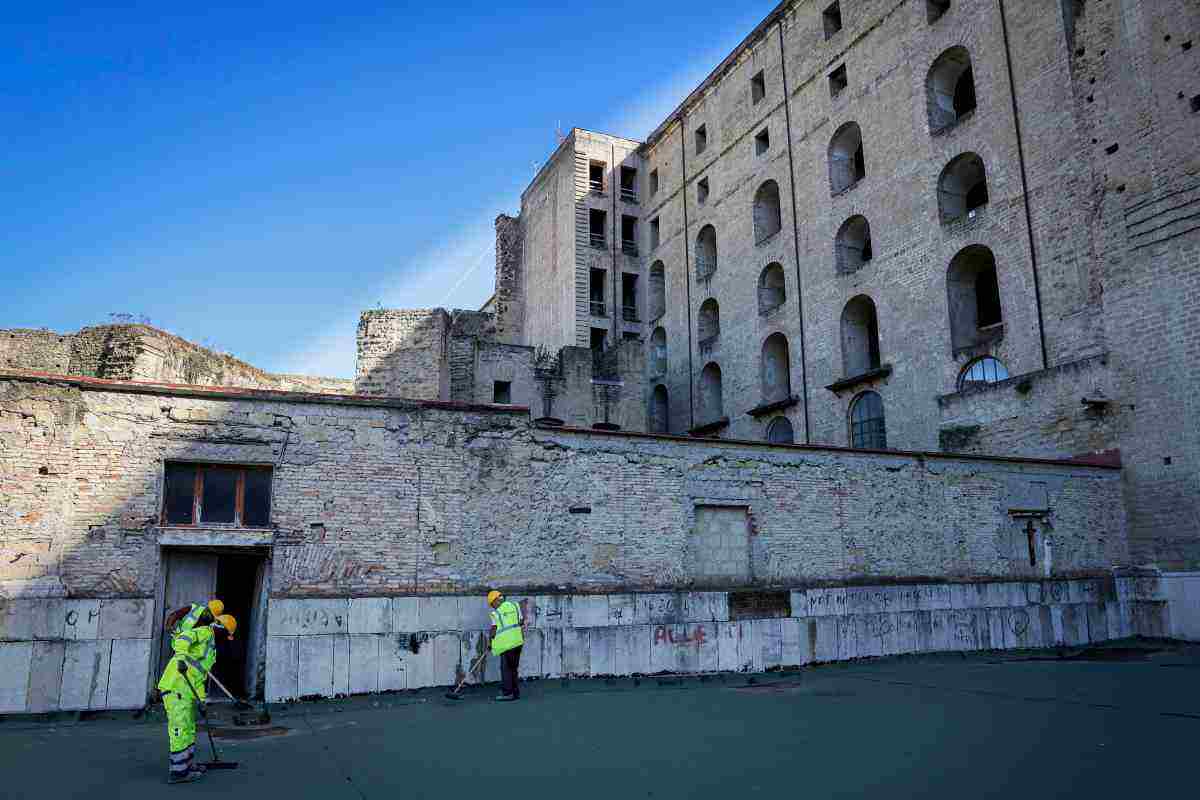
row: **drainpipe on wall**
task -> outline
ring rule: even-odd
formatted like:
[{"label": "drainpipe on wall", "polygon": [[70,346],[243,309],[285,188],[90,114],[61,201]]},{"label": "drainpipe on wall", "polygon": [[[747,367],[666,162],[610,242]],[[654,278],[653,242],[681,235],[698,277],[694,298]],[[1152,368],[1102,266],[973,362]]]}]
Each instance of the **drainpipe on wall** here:
[{"label": "drainpipe on wall", "polygon": [[1004,0],[998,0],[999,10],[1009,84],[1011,107],[1013,115],[1023,198],[1024,213],[1026,222],[1036,306],[1042,369],[1048,369],[1048,359],[1046,346],[1039,278],[1037,251],[1032,226],[1032,218],[1029,197],[1029,189],[1015,85]]},{"label": "drainpipe on wall", "polygon": [[679,117],[681,148],[681,190],[683,214],[683,239],[685,255],[684,267],[687,309],[688,376],[689,400],[689,431],[696,426],[694,397],[695,379],[693,359],[692,324],[690,284],[691,267],[689,243],[690,236],[687,207],[687,190],[688,178],[686,166],[686,129],[682,112]]},{"label": "drainpipe on wall", "polygon": [[791,186],[794,243],[796,264],[797,304],[799,319],[799,335],[802,388],[804,411],[804,439],[806,444],[811,444],[811,433],[806,354],[806,339],[804,325],[803,294],[801,283],[801,273],[796,192],[796,184],[791,132],[789,94],[786,70],[786,57],[783,34],[783,21],[781,16],[778,25],[784,98],[785,124]]}]

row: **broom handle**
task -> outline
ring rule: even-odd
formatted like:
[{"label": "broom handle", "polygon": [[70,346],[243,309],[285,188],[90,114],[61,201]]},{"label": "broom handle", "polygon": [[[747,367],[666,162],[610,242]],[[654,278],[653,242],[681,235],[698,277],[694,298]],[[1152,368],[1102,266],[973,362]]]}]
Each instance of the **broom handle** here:
[{"label": "broom handle", "polygon": [[475,671],[478,667],[487,657],[487,653],[483,652],[479,657],[471,666],[471,668],[466,672],[454,691],[456,692],[460,691],[465,682],[471,673]]}]

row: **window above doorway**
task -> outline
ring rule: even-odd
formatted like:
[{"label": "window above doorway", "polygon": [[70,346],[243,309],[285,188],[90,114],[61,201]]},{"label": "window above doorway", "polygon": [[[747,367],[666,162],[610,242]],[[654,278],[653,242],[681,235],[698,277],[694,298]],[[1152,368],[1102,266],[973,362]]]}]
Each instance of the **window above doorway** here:
[{"label": "window above doorway", "polygon": [[246,528],[269,527],[272,475],[271,467],[168,462],[165,466],[161,520],[163,525],[178,526],[212,526]]}]

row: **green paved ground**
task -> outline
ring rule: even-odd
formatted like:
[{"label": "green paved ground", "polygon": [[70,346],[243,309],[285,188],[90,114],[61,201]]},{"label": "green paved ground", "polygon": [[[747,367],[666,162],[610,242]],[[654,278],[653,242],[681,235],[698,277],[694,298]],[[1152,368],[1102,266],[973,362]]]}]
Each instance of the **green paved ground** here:
[{"label": "green paved ground", "polygon": [[211,774],[201,783],[167,788],[164,726],[155,720],[99,719],[77,722],[0,721],[0,773],[4,797],[160,798],[165,795],[302,798],[596,798],[887,797],[1139,797],[1166,789],[1195,797],[1200,759],[1200,655],[1193,649],[1177,649],[1124,660],[1077,661],[999,661],[997,656],[935,657],[828,666],[785,675],[760,676],[752,687],[744,675],[660,685],[659,679],[530,683],[520,704],[491,704],[482,690],[456,705],[434,693],[295,705],[275,712],[273,721],[288,733],[252,741],[218,742],[227,756],[243,763],[237,771]]}]

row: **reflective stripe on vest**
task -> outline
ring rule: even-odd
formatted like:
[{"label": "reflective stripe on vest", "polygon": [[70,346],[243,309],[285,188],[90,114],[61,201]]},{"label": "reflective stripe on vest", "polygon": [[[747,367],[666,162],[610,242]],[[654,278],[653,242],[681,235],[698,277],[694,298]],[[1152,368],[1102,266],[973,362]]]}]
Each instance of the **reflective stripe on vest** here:
[{"label": "reflective stripe on vest", "polygon": [[[496,609],[492,613],[493,622],[496,628],[496,633],[493,638],[492,647],[493,655],[498,655],[519,646],[523,645],[523,634],[521,630],[521,613],[519,605],[511,601],[506,600]],[[506,623],[506,618],[511,621]]]}]

